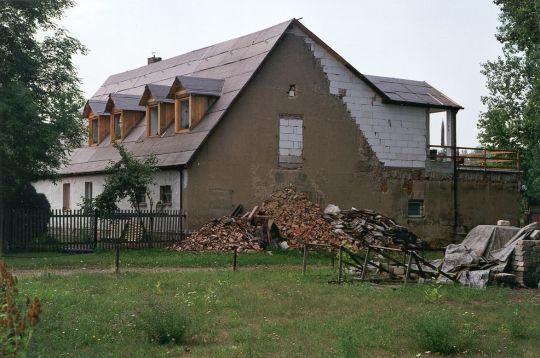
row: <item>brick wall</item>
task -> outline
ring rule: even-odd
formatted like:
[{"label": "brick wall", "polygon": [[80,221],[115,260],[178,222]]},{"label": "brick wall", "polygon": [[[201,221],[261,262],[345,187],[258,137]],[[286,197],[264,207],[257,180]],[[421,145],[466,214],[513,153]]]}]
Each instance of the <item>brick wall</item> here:
[{"label": "brick wall", "polygon": [[297,167],[301,165],[302,161],[303,139],[303,121],[301,118],[285,116],[280,116],[279,139],[279,162],[280,166],[291,167]]}]

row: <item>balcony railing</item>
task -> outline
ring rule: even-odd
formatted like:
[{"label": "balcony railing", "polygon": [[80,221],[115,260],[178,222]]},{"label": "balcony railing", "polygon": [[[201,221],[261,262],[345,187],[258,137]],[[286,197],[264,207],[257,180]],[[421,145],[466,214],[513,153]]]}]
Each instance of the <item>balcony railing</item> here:
[{"label": "balcony railing", "polygon": [[505,171],[519,171],[519,152],[515,150],[505,150],[478,148],[456,147],[456,156],[453,155],[453,147],[449,146],[443,146],[431,145],[429,148],[429,155],[428,160],[436,162],[452,162],[455,156],[457,167],[460,169],[475,169],[482,170]]}]

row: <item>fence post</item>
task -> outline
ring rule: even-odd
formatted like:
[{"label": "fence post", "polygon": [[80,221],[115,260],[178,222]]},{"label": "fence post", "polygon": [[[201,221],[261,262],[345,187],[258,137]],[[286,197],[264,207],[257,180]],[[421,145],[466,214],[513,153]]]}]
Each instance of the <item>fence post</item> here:
[{"label": "fence post", "polygon": [[238,248],[236,247],[234,247],[233,258],[233,271],[236,271],[237,269],[237,256]]},{"label": "fence post", "polygon": [[414,254],[413,251],[410,251],[409,253],[406,270],[404,281],[405,284],[409,283],[408,282],[409,277],[410,273],[410,270],[412,262],[413,254]]},{"label": "fence post", "polygon": [[119,265],[120,247],[120,243],[118,239],[116,243],[115,267],[115,273],[119,274]]},{"label": "fence post", "polygon": [[361,274],[360,280],[363,281],[366,273],[369,259],[369,256],[371,248],[368,244],[368,247],[364,262]]},{"label": "fence post", "polygon": [[306,273],[307,261],[308,251],[307,244],[304,244],[303,253],[303,275],[307,274]]},{"label": "fence post", "polygon": [[98,248],[97,247],[98,241],[98,220],[99,216],[97,208],[95,211],[94,209],[94,216],[93,229],[93,233],[94,249]]},{"label": "fence post", "polygon": [[342,280],[342,275],[343,257],[342,259],[343,253],[343,248],[341,244],[339,248],[338,267],[338,284],[341,284]]}]

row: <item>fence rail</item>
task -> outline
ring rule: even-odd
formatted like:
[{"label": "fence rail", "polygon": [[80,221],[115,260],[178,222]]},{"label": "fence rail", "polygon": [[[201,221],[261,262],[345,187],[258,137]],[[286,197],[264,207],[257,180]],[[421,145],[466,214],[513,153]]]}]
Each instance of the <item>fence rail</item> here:
[{"label": "fence rail", "polygon": [[454,157],[453,147],[449,146],[443,146],[431,145],[429,148],[429,158],[431,161],[446,162],[452,162],[455,158],[458,168],[465,169],[479,169],[488,171],[491,170],[495,171],[499,170],[504,171],[518,171],[520,167],[519,156],[519,152],[515,150],[491,149],[463,147],[456,147],[456,154]]},{"label": "fence rail", "polygon": [[54,250],[62,251],[93,250],[99,248],[110,249],[114,248],[119,244],[124,248],[136,248],[166,246],[172,243],[180,241],[183,236],[183,218],[181,212],[177,210],[169,210],[156,212],[144,211],[118,211],[107,215],[92,211],[82,210],[63,211],[59,210],[18,209],[0,209],[0,248],[2,252]]}]

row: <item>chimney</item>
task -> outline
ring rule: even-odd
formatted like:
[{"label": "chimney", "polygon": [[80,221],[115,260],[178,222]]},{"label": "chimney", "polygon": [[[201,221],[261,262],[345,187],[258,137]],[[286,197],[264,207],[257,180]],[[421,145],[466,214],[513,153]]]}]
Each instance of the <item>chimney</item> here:
[{"label": "chimney", "polygon": [[157,57],[156,58],[155,53],[153,53],[152,57],[151,57],[147,59],[147,63],[148,65],[154,63],[161,61],[162,59],[161,57]]}]

